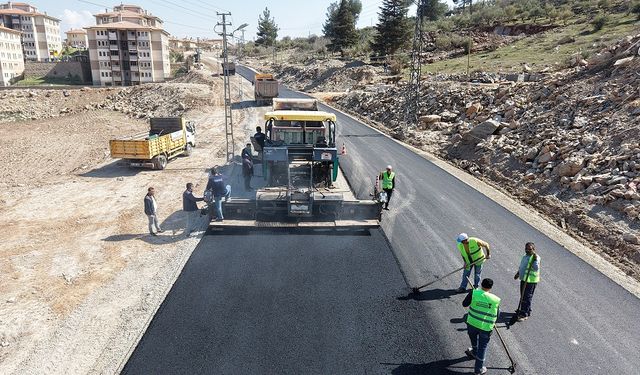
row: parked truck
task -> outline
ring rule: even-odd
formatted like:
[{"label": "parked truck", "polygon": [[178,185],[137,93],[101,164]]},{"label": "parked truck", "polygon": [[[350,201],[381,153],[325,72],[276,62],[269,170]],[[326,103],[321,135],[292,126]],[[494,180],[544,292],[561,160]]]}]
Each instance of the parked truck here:
[{"label": "parked truck", "polygon": [[271,74],[261,74],[259,73],[255,75],[254,84],[254,97],[257,105],[266,105],[271,104],[274,98],[278,97],[278,81],[273,78],[275,77]]},{"label": "parked truck", "polygon": [[230,61],[225,64],[224,62],[222,63],[221,64],[223,72],[223,75],[235,75],[236,69],[236,67],[235,62],[231,61]]},{"label": "parked truck", "polygon": [[169,160],[180,155],[190,156],[195,145],[195,123],[191,121],[186,121],[181,117],[171,117],[167,118],[150,118],[150,131],[126,138],[110,140],[110,150],[112,158],[123,159],[123,163],[131,167],[147,167],[161,170],[165,168]]}]

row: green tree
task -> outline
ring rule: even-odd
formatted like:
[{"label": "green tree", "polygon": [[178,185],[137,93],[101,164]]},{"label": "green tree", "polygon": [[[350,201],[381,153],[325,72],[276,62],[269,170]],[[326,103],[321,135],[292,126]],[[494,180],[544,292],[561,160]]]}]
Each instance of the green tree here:
[{"label": "green tree", "polygon": [[256,42],[255,40],[256,45],[269,46],[274,46],[277,38],[278,32],[278,27],[276,23],[274,18],[272,17],[267,7],[259,17],[258,22],[258,28]]},{"label": "green tree", "polygon": [[[334,27],[336,23],[338,11],[340,6],[340,2],[332,2],[327,9],[326,17],[326,21],[323,25],[323,33],[325,37],[329,38],[333,35],[334,31]],[[347,6],[353,17],[356,23],[362,10],[362,4],[360,0],[347,0]]]},{"label": "green tree", "polygon": [[430,21],[435,21],[443,18],[446,13],[448,9],[447,4],[439,0],[427,0],[422,3],[423,5],[419,10],[418,14],[422,17]]},{"label": "green tree", "polygon": [[355,27],[355,20],[349,0],[341,0],[333,16],[333,19],[327,19],[331,24],[328,31],[325,24],[325,31],[329,33],[324,35],[329,38],[330,42],[328,46],[328,49],[333,52],[340,52],[343,56],[346,49],[356,44],[358,40],[358,34]]},{"label": "green tree", "polygon": [[377,33],[372,44],[372,49],[376,57],[382,57],[394,54],[399,49],[406,43],[409,38],[410,32],[408,17],[407,18],[408,9],[411,3],[407,0],[383,0],[380,10],[378,23],[375,27]]}]

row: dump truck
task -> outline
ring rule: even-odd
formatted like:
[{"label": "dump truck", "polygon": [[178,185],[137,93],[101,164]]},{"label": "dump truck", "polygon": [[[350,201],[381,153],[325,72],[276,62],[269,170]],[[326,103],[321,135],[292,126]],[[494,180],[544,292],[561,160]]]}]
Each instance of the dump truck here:
[{"label": "dump truck", "polygon": [[223,75],[235,75],[236,70],[236,66],[235,62],[231,61],[230,61],[225,64],[224,62],[222,63],[221,64],[223,72]]},{"label": "dump truck", "polygon": [[180,155],[189,156],[196,144],[195,139],[196,128],[194,122],[185,120],[181,117],[170,117],[166,118],[150,118],[150,131],[125,138],[110,140],[110,152],[112,158],[122,159],[122,163],[131,167],[147,167],[160,170],[165,168],[169,160]]},{"label": "dump truck", "polygon": [[339,166],[339,158],[336,146],[336,114],[317,110],[317,103],[314,99],[278,100],[273,105],[279,108],[287,108],[267,112],[265,116],[266,139],[262,154],[262,176],[253,176],[253,186],[261,185],[250,198],[233,198],[223,204],[224,221],[213,221],[215,214],[212,203],[209,211],[212,227],[252,226],[287,227],[378,227],[382,216],[382,201],[375,195],[369,199],[357,199]]},{"label": "dump truck", "polygon": [[261,74],[259,73],[255,75],[254,84],[254,97],[256,104],[260,106],[272,103],[273,99],[277,97],[279,93],[278,90],[278,81],[273,78],[275,77],[271,74]]}]

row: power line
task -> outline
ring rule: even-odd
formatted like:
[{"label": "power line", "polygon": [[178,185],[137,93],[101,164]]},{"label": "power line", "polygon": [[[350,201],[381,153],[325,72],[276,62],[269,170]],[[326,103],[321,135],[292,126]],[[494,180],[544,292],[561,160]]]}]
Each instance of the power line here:
[{"label": "power line", "polygon": [[187,0],[182,0],[183,2],[192,4],[199,7],[208,8],[217,12],[219,10],[227,12],[229,12],[229,10],[212,5],[208,4],[205,1],[204,3],[202,2]]},{"label": "power line", "polygon": [[[157,4],[173,10],[180,9],[189,12],[190,15],[193,16],[210,21],[217,19],[215,18],[216,17],[203,15],[202,12],[199,12],[170,1],[166,0],[150,0],[152,1],[157,3]],[[165,3],[173,5],[173,7],[170,6],[162,3],[158,3],[158,1],[161,1]]]}]

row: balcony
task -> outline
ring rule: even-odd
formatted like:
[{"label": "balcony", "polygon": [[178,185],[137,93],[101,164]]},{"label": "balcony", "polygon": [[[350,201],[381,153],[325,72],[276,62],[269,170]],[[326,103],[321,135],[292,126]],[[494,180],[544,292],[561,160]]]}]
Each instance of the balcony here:
[{"label": "balcony", "polygon": [[118,61],[120,60],[120,56],[118,55],[111,55],[110,58],[111,61]]},{"label": "balcony", "polygon": [[129,57],[129,61],[136,61],[137,63],[138,59],[138,56],[136,55],[130,55]]},{"label": "balcony", "polygon": [[109,32],[108,35],[109,40],[115,40],[119,39],[117,37],[117,33],[115,32]]},{"label": "balcony", "polygon": [[109,44],[109,49],[113,51],[115,51],[119,50],[119,49],[118,45],[115,45],[111,44],[110,46]]}]

